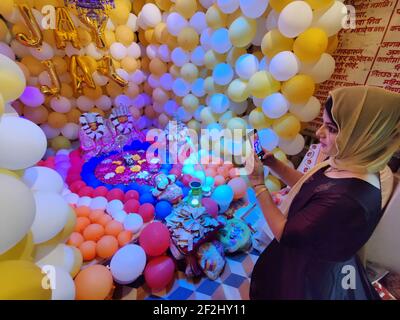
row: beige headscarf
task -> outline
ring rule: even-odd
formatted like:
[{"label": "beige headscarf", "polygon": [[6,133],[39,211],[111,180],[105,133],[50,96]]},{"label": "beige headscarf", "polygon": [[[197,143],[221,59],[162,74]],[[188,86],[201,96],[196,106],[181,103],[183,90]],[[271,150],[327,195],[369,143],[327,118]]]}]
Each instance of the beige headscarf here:
[{"label": "beige headscarf", "polygon": [[380,88],[364,86],[338,88],[330,93],[333,100],[332,113],[333,119],[337,124],[339,131],[336,140],[338,153],[328,160],[317,165],[300,179],[291,189],[280,209],[286,216],[293,200],[306,180],[316,172],[322,168],[329,165],[338,169],[343,169],[357,173],[380,173],[382,200],[382,208],[388,203],[393,187],[393,176],[387,164],[394,152],[400,148],[400,95],[385,90]]}]

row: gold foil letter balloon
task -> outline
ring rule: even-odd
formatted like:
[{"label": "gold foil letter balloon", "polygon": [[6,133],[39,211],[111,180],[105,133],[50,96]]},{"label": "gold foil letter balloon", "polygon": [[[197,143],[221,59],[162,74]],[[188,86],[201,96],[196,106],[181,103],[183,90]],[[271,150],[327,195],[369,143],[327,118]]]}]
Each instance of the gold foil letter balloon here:
[{"label": "gold foil letter balloon", "polygon": [[57,74],[56,69],[52,60],[45,60],[41,62],[46,66],[46,67],[52,83],[52,86],[50,87],[46,85],[42,85],[40,89],[43,94],[52,95],[56,95],[60,93],[61,89],[61,84],[59,78]]},{"label": "gold foil letter balloon", "polygon": [[128,86],[128,82],[118,75],[115,70],[112,60],[110,56],[104,56],[103,58],[97,61],[98,65],[97,70],[104,75],[109,77],[122,87]]},{"label": "gold foil letter balloon", "polygon": [[23,33],[16,34],[16,39],[21,43],[26,46],[33,47],[39,47],[42,45],[43,37],[42,33],[36,20],[30,8],[25,4],[19,4],[18,8],[25,22],[31,33],[31,35],[27,35]]},{"label": "gold foil letter balloon", "polygon": [[87,86],[93,89],[97,88],[96,87],[88,65],[86,63],[84,57],[73,55],[70,59],[70,73],[71,73],[74,92],[76,94],[81,93],[83,89],[83,85],[85,82]]},{"label": "gold foil letter balloon", "polygon": [[70,41],[75,48],[79,49],[80,47],[77,31],[69,14],[66,8],[60,7],[56,9],[56,24],[55,35],[56,45],[58,49],[64,49],[66,46],[66,41]]}]

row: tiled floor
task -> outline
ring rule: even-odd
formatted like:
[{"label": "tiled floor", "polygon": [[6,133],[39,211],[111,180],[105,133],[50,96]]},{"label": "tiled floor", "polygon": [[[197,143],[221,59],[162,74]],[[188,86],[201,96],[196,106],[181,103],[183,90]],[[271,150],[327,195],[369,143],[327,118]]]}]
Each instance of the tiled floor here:
[{"label": "tiled floor", "polygon": [[114,293],[114,299],[133,300],[150,300],[154,299],[177,300],[248,300],[249,296],[250,278],[253,267],[259,255],[254,249],[251,253],[241,253],[234,256],[227,257],[227,262],[223,272],[217,280],[213,281],[205,277],[197,279],[188,279],[182,271],[178,270],[172,284],[164,290],[159,292],[153,292],[144,284],[143,277],[128,286],[117,287]]}]

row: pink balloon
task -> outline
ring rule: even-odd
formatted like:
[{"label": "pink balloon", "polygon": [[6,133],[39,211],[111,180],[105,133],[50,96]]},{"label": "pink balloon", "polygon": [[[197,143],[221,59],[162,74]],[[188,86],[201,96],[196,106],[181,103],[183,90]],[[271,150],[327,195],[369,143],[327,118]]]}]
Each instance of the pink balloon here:
[{"label": "pink balloon", "polygon": [[237,168],[233,168],[229,170],[229,176],[230,178],[234,178],[238,176],[239,174],[239,170]]},{"label": "pink balloon", "polygon": [[222,166],[218,168],[217,171],[218,174],[226,178],[229,176],[229,172],[228,168],[224,167],[226,166]]},{"label": "pink balloon", "polygon": [[242,178],[240,176],[229,181],[228,186],[230,186],[232,189],[234,193],[234,199],[236,200],[241,198],[245,196],[247,191],[247,185],[246,181]]},{"label": "pink balloon", "polygon": [[171,257],[166,256],[162,256],[153,259],[148,263],[144,271],[145,280],[148,286],[154,291],[160,291],[167,287],[169,283],[173,280],[175,272],[175,264]]},{"label": "pink balloon", "polygon": [[205,208],[208,214],[214,217],[217,217],[218,213],[219,210],[218,205],[213,199],[209,198],[203,198],[202,200],[202,204]]},{"label": "pink balloon", "polygon": [[226,182],[224,177],[220,175],[216,175],[218,176],[215,176],[215,186],[217,186],[225,184],[225,182]]},{"label": "pink balloon", "polygon": [[145,227],[142,231],[139,240],[140,246],[143,248],[147,255],[152,256],[158,256],[163,254],[169,248],[170,244],[170,234],[168,229],[163,223],[159,222],[153,222]]},{"label": "pink balloon", "polygon": [[213,177],[215,177],[217,175],[217,171],[216,170],[212,168],[209,168],[205,170],[206,176]]}]

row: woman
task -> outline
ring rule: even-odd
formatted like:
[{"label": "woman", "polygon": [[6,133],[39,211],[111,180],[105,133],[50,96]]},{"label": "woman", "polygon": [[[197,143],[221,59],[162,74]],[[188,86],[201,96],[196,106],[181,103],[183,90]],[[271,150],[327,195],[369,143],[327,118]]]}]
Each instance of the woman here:
[{"label": "woman", "polygon": [[330,159],[321,163],[304,175],[297,171],[288,167],[269,154],[265,156],[263,162],[271,168],[291,189],[285,201],[278,210],[264,184],[263,164],[255,156],[255,167],[250,179],[255,189],[258,201],[275,239],[260,256],[254,268],[251,281],[250,299],[380,299],[368,280],[357,254],[370,237],[381,218],[382,210],[389,198],[393,183],[390,171],[386,165],[392,155],[400,146],[400,96],[379,88],[369,87],[348,87],[334,90],[327,102],[323,117],[323,124],[317,133],[323,151]]}]

